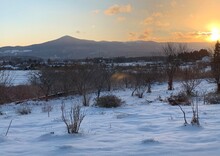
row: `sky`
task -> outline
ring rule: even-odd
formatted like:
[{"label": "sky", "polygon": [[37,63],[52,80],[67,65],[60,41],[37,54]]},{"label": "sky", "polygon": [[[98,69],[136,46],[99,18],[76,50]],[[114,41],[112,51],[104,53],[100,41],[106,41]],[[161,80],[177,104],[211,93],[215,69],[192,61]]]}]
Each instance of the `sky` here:
[{"label": "sky", "polygon": [[220,35],[220,21],[219,8],[220,0],[0,0],[0,46],[31,45],[29,44],[39,43],[55,39],[67,35],[82,39],[101,41],[134,41],[139,40],[163,42],[207,42],[219,40]]}]

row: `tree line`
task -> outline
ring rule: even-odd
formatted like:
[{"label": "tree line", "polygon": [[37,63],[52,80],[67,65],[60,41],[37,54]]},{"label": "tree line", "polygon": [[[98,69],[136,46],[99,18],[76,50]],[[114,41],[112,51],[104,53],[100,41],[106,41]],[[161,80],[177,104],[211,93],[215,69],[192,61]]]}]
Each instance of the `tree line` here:
[{"label": "tree line", "polygon": [[[131,90],[131,95],[135,95],[142,99],[145,92],[151,93],[153,85],[156,83],[167,82],[167,90],[174,90],[173,82],[176,80],[181,81],[187,94],[191,94],[197,85],[198,83],[197,79],[206,78],[212,79],[217,85],[218,90],[220,93],[220,47],[217,41],[212,59],[211,65],[211,72],[204,73],[198,66],[190,66],[186,68],[181,68],[182,61],[193,55],[198,57],[192,57],[192,59],[204,57],[211,54],[205,50],[195,51],[190,53],[186,45],[182,44],[168,43],[163,46],[162,51],[164,55],[163,63],[146,64],[145,66],[133,66],[121,67],[110,64],[106,64],[105,62],[79,63],[72,64],[68,66],[52,67],[43,67],[37,72],[32,73],[30,77],[31,86],[23,86],[11,87],[15,91],[8,91],[8,85],[1,83],[0,90],[7,100],[2,98],[2,103],[30,98],[45,97],[46,100],[52,95],[70,95],[77,94],[82,95],[82,102],[84,106],[88,106],[90,98],[89,93],[96,93],[98,99],[103,91],[110,91],[115,89],[130,88]],[[18,91],[21,97],[15,96]]]}]

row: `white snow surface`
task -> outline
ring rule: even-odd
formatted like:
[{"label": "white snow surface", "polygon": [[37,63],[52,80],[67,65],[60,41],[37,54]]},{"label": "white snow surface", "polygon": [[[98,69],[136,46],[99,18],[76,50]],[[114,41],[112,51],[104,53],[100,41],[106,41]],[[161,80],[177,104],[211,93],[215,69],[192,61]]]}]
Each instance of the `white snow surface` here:
[{"label": "white snow surface", "polygon": [[[145,155],[192,156],[208,156],[206,155],[218,156],[220,152],[220,105],[204,105],[201,100],[199,110],[201,127],[197,127],[189,125],[184,126],[183,115],[178,106],[171,106],[166,103],[158,100],[159,95],[163,99],[169,97],[172,92],[178,92],[181,86],[175,82],[175,91],[167,91],[167,84],[160,84],[154,85],[150,94],[145,94],[143,100],[136,97],[131,97],[131,89],[112,91],[112,94],[119,96],[124,102],[123,106],[116,108],[100,108],[93,106],[82,108],[86,112],[86,116],[83,121],[80,129],[79,134],[67,134],[65,126],[61,119],[61,101],[63,100],[69,108],[73,104],[80,103],[82,97],[76,96],[61,98],[46,102],[54,107],[49,117],[41,111],[45,102],[41,101],[37,102],[29,101],[28,104],[32,109],[32,113],[28,115],[17,115],[16,110],[24,104],[15,105],[11,104],[3,105],[0,110],[5,114],[0,116],[0,156],[15,156],[19,155],[26,156],[58,156],[62,155],[69,156],[75,155],[108,156],[114,155],[118,156],[129,155],[147,156]],[[203,81],[197,89],[200,93],[207,91],[212,91],[215,89],[214,85]],[[193,114],[190,106],[183,106],[189,123]],[[8,126],[11,120],[13,120],[7,136],[5,136]],[[91,95],[93,100],[95,95]],[[101,93],[105,95],[110,93]]]},{"label": "white snow surface", "polygon": [[33,72],[37,72],[38,71],[26,70],[6,70],[5,73],[6,71],[6,76],[10,75],[9,76],[9,79],[8,77],[10,84],[11,85],[15,86],[20,85],[24,85],[29,84],[29,78],[31,73]]}]

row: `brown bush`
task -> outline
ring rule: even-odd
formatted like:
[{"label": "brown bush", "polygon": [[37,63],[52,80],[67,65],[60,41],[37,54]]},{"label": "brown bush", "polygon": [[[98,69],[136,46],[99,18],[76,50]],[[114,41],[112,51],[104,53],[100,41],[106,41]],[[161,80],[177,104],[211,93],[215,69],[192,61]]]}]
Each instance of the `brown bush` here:
[{"label": "brown bush", "polygon": [[11,86],[5,87],[1,86],[0,89],[0,104],[8,103],[13,102],[15,102],[24,101],[24,100],[36,98],[42,95],[39,91],[39,88],[35,87],[31,85],[19,85],[17,86]]},{"label": "brown bush", "polygon": [[9,93],[10,95],[10,92],[9,87],[3,86],[0,85],[0,104],[5,104],[3,103],[11,102],[11,99]]},{"label": "brown bush", "polygon": [[114,95],[106,95],[108,96],[103,96],[97,99],[96,102],[96,106],[108,108],[117,107],[121,106],[122,102],[122,100],[116,96]]},{"label": "brown bush", "polygon": [[220,94],[214,93],[207,93],[209,94],[205,95],[205,103],[212,104],[220,104]]},{"label": "brown bush", "polygon": [[42,95],[41,93],[40,95],[39,88],[35,87],[37,86],[27,85],[20,85],[18,86],[14,86],[10,88],[11,92],[11,93],[10,97],[11,96],[13,101],[19,101],[29,99],[35,98]]},{"label": "brown bush", "polygon": [[176,95],[171,95],[168,99],[169,104],[173,106],[178,105],[190,105],[191,104],[188,96],[184,93],[181,92]]}]

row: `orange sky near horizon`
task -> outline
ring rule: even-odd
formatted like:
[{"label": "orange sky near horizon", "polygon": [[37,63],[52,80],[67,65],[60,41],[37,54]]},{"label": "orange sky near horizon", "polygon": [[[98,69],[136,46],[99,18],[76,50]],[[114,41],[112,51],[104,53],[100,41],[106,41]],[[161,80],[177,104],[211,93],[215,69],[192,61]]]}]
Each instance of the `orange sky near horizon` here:
[{"label": "orange sky near horizon", "polygon": [[101,41],[133,41],[138,40],[164,42],[216,42],[220,37],[220,33],[219,0],[134,0],[111,0],[107,1],[93,0],[62,0],[64,1],[56,0],[15,0],[11,1],[5,0],[0,0],[0,17],[1,21],[0,30],[0,46],[30,45],[31,44],[40,43],[61,37],[65,35],[69,35],[77,38]]}]

